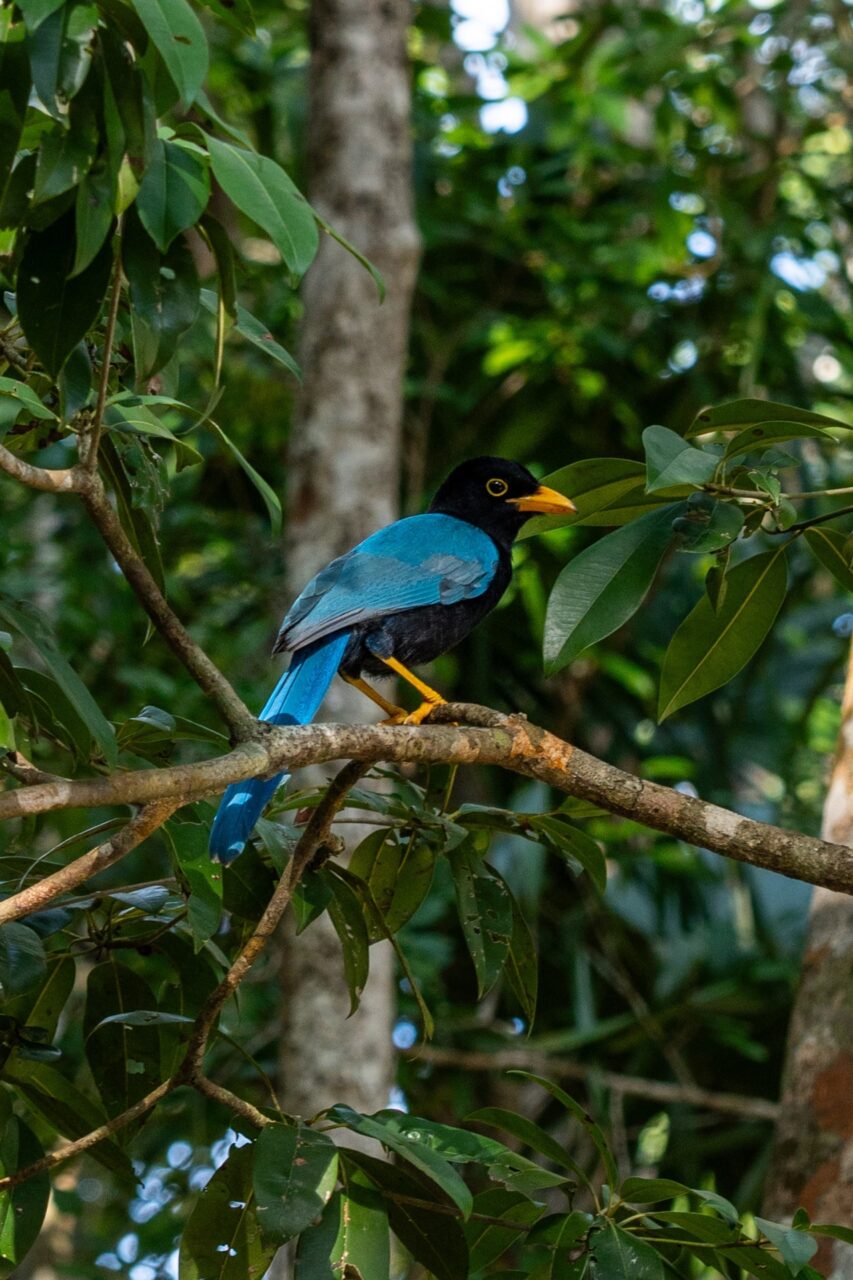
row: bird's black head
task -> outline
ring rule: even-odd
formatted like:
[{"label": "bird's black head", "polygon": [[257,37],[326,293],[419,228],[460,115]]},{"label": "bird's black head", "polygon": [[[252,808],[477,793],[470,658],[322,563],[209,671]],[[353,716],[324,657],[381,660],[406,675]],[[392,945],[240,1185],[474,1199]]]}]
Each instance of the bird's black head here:
[{"label": "bird's black head", "polygon": [[541,485],[526,468],[514,461],[497,457],[484,456],[468,460],[454,469],[441,485],[429,507],[430,511],[454,516],[482,528],[500,545],[509,547],[524,523],[533,514],[568,514],[576,510],[570,500],[553,490]]}]

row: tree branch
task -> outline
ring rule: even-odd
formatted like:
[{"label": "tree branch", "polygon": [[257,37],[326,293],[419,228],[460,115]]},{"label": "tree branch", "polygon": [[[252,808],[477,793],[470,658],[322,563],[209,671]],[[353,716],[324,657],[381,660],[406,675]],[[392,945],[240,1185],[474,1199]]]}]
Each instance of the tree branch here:
[{"label": "tree branch", "polygon": [[530,1050],[466,1051],[424,1045],[405,1057],[414,1064],[425,1063],[470,1071],[493,1071],[521,1069],[544,1075],[552,1079],[568,1079],[590,1081],[616,1092],[645,1098],[667,1104],[682,1105],[774,1122],[780,1114],[779,1105],[771,1100],[728,1093],[718,1093],[689,1084],[653,1080],[601,1069],[593,1065]]},{"label": "tree branch", "polygon": [[9,1175],[0,1178],[0,1193],[23,1182],[40,1173],[47,1171],[90,1149],[119,1131],[151,1109],[177,1086],[177,1081],[172,1077],[162,1083],[125,1111],[90,1132]]},{"label": "tree branch", "polygon": [[0,469],[13,478],[31,488],[46,492],[79,492],[79,478],[75,469],[65,469],[51,470],[35,466],[22,460],[0,443]]},{"label": "tree branch", "polygon": [[26,916],[43,909],[58,896],[76,887],[92,876],[123,858],[163,824],[179,806],[174,800],[151,801],[116,835],[54,873],[39,880],[0,902],[0,925]]},{"label": "tree branch", "polygon": [[[183,803],[220,792],[230,782],[344,758],[372,764],[381,761],[494,765],[543,782],[557,790],[697,846],[810,883],[853,895],[853,848],[762,823],[659,784],[640,779],[574,747],[517,716],[508,716],[470,704],[446,704],[436,709],[429,725],[413,726],[311,724],[303,726],[270,727],[262,739],[243,743],[229,754],[195,764],[115,774],[101,778],[20,788],[0,794],[0,819],[62,809],[174,799]],[[447,719],[463,723],[449,725],[438,723]]]},{"label": "tree branch", "polygon": [[199,686],[209,697],[231,730],[235,742],[248,739],[258,734],[258,723],[225,677],[191,636],[167,602],[152,575],[132,544],[114,511],[98,473],[77,471],[78,487],[89,515],[151,621]]},{"label": "tree branch", "polygon": [[90,1133],[6,1177],[0,1177],[1,1192],[80,1154],[145,1113],[175,1088],[185,1084],[238,1113],[252,1125],[263,1127],[273,1122],[254,1106],[208,1078],[203,1072],[203,1060],[209,1038],[222,1007],[244,979],[265,947],[292,898],[293,893],[302,875],[329,836],[332,820],[344,803],[349,790],[367,771],[370,765],[350,761],[331,783],[312,815],[257,926],[222,981],[208,998],[194,1022],[184,1059],[176,1071],[164,1082],[131,1107]]}]

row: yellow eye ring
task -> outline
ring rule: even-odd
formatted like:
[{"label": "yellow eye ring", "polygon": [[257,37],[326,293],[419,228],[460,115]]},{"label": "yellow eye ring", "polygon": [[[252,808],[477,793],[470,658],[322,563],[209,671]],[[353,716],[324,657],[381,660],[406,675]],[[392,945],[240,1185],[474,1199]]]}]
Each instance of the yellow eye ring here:
[{"label": "yellow eye ring", "polygon": [[507,482],[500,478],[490,478],[486,484],[486,489],[490,496],[495,497],[502,497],[508,492],[509,486]]}]

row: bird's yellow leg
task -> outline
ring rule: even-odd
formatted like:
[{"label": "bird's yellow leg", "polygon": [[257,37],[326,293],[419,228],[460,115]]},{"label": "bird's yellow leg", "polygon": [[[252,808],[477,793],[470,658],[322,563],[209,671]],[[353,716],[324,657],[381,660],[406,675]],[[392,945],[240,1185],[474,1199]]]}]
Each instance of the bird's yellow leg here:
[{"label": "bird's yellow leg", "polygon": [[424,700],[418,708],[405,717],[404,723],[419,725],[437,705],[445,704],[446,700],[441,695],[426,684],[400,662],[392,657],[380,659],[390,668],[414,687],[421,695]]},{"label": "bird's yellow leg", "polygon": [[392,723],[401,723],[406,719],[407,713],[404,708],[401,708],[383,697],[381,693],[362,679],[354,677],[341,673],[342,679],[357,689],[386,712]]}]

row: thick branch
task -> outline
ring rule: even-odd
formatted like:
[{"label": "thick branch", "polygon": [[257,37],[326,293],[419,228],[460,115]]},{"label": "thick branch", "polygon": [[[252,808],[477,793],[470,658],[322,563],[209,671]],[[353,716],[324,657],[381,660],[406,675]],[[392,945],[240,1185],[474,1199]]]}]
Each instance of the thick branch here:
[{"label": "thick branch", "polygon": [[438,709],[432,720],[465,721],[464,726],[436,724],[410,726],[318,724],[270,728],[261,739],[243,744],[228,755],[191,765],[116,774],[103,778],[22,788],[0,794],[0,819],[68,808],[174,799],[186,802],[221,791],[229,782],[286,771],[335,759],[493,765],[545,782],[549,786],[697,846],[813,884],[853,895],[853,849],[756,821],[653,782],[642,780],[578,749],[524,720],[467,704],[449,704]]},{"label": "thick branch", "polygon": [[516,1068],[541,1074],[551,1079],[587,1080],[619,1093],[636,1096],[671,1105],[686,1105],[740,1116],[746,1119],[777,1120],[780,1110],[778,1104],[766,1099],[730,1093],[719,1093],[688,1084],[654,1080],[601,1069],[594,1065],[524,1049],[491,1052],[464,1051],[425,1045],[408,1056],[413,1063],[427,1063],[469,1071],[496,1071]]},{"label": "thick branch", "polygon": [[152,622],[199,686],[210,698],[231,730],[236,740],[246,739],[257,733],[257,722],[225,677],[194,640],[169,605],[146,565],[131,543],[111,505],[98,474],[77,472],[84,503],[90,516],[124,575]]},{"label": "thick branch", "polygon": [[19,458],[4,446],[0,444],[0,469],[13,478],[33,489],[48,492],[79,492],[79,485],[77,473],[74,469],[65,469],[51,470],[35,466]]},{"label": "thick branch", "polygon": [[123,858],[163,824],[179,805],[176,801],[162,800],[149,803],[116,835],[54,873],[41,879],[0,903],[0,925],[43,909],[58,896],[73,889],[95,874]]}]

